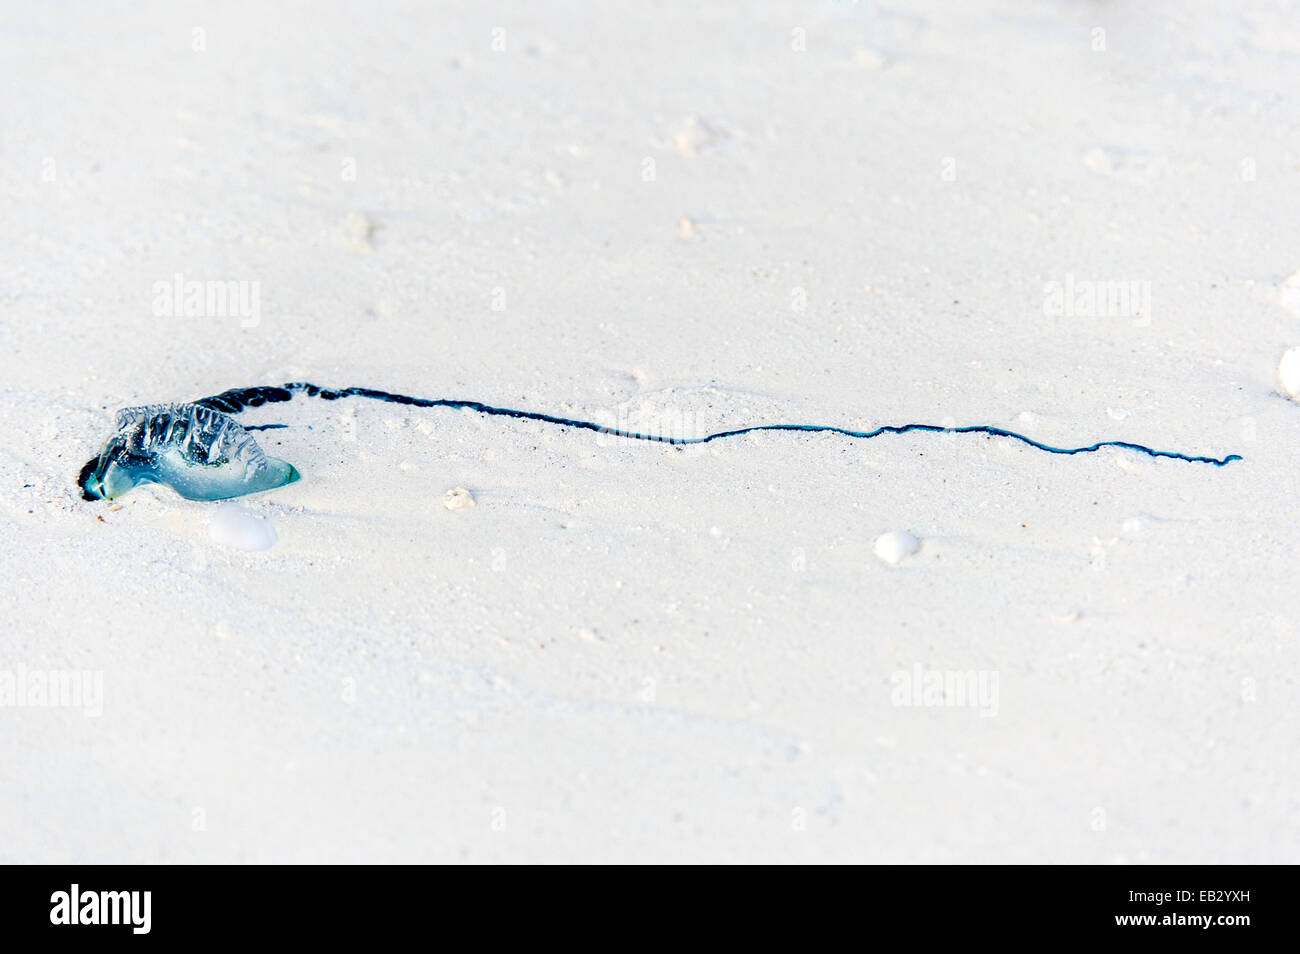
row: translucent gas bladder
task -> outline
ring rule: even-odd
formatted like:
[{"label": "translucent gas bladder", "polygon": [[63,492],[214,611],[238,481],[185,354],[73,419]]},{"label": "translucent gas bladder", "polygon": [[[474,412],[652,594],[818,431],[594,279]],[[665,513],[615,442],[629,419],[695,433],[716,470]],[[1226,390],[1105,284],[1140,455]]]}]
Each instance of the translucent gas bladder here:
[{"label": "translucent gas bladder", "polygon": [[86,499],[114,499],[145,483],[165,484],[187,499],[208,501],[227,499],[274,489],[301,479],[298,470],[287,462],[266,455],[249,432],[225,414],[199,404],[163,404],[123,409],[117,412],[116,429],[97,458],[87,464],[82,473],[82,489]]}]

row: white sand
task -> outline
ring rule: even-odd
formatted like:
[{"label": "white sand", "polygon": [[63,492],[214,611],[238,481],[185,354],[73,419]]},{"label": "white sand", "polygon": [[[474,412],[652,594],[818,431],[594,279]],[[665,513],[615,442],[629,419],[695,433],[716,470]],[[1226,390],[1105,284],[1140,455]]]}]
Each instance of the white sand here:
[{"label": "white sand", "polygon": [[[102,715],[28,705],[0,708],[0,862],[447,860],[1297,861],[1298,407],[1276,394],[1276,361],[1300,330],[1279,289],[1300,266],[1300,28],[1287,4],[1017,2],[617,5],[557,1],[425,11],[420,4],[9,4],[0,15],[0,234],[1,669],[102,673]],[[110,506],[80,501],[72,479],[108,433],[114,408],[299,379],[501,404],[682,432],[768,422],[992,424],[1065,446],[1112,439],[1245,460],[1222,469],[1116,451],[1056,458],[1004,439],[916,434],[870,441],[776,433],[683,450],[450,411],[302,400],[245,417],[297,425],[260,440],[303,472],[303,482],[246,502],[279,536],[271,550],[246,553],[209,538],[212,507],[146,488]],[[186,279],[258,282],[261,320],[155,315],[154,284]],[[1046,314],[1045,285],[1070,280],[1150,283],[1147,314]],[[971,706],[905,705],[915,673],[972,672],[996,697]],[[914,532],[922,549],[891,567],[872,554],[877,536]],[[461,486],[477,505],[448,511],[443,494]]]}]

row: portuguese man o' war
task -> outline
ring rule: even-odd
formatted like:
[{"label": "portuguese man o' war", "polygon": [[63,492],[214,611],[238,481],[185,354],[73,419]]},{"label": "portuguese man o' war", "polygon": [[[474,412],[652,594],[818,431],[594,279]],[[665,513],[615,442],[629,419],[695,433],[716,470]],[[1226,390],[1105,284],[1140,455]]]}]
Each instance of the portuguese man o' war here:
[{"label": "portuguese man o' war", "polygon": [[915,432],[978,434],[1015,440],[1043,452],[1061,455],[1091,453],[1110,446],[1147,455],[1221,467],[1242,457],[1233,453],[1221,458],[1158,450],[1139,444],[1111,440],[1073,448],[1054,447],[1017,433],[990,425],[948,426],[923,424],[885,425],[865,432],[832,425],[792,424],[755,425],[696,437],[676,437],[648,434],[537,412],[498,407],[471,400],[419,398],[360,387],[329,389],[303,382],[235,389],[190,403],[146,406],[118,411],[117,429],[98,456],[83,467],[78,481],[86,500],[113,499],[144,483],[161,483],[192,500],[221,500],[278,488],[301,478],[298,470],[290,463],[265,455],[248,431],[280,427],[285,425],[240,426],[230,416],[251,407],[289,401],[297,394],[329,400],[357,397],[417,407],[464,409],[487,415],[537,421],[621,438],[689,446],[764,431],[830,433],[865,440],[883,435]]},{"label": "portuguese man o' war", "polygon": [[198,403],[143,406],[117,411],[115,431],[98,457],[84,466],[80,481],[86,499],[115,499],[142,483],[160,483],[169,486],[186,499],[211,501],[232,498],[284,486],[301,478],[299,472],[289,463],[266,455],[252,436],[229,416]]}]

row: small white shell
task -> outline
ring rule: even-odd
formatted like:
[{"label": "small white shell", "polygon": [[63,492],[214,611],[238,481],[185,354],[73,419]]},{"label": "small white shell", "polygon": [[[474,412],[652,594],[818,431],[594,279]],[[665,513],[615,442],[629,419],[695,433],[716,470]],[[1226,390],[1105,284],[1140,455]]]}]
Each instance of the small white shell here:
[{"label": "small white shell", "polygon": [[443,498],[443,506],[450,511],[456,511],[476,506],[476,500],[468,490],[462,487],[447,490]]},{"label": "small white shell", "polygon": [[906,531],[893,531],[881,535],[876,540],[874,546],[874,553],[881,560],[890,565],[896,565],[906,557],[916,553],[920,548],[920,540],[914,535]]},{"label": "small white shell", "polygon": [[1278,380],[1281,390],[1292,400],[1300,399],[1300,347],[1293,347],[1282,356],[1278,366]]},{"label": "small white shell", "polygon": [[270,549],[276,544],[278,537],[273,525],[267,520],[256,516],[241,505],[233,502],[221,504],[213,512],[208,525],[209,537],[216,543],[239,550],[254,551]]}]

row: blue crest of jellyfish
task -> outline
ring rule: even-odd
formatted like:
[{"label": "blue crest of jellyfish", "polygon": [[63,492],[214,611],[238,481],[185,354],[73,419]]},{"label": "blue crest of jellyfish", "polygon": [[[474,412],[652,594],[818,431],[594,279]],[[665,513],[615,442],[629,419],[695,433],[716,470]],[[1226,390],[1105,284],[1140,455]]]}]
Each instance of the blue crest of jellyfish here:
[{"label": "blue crest of jellyfish", "polygon": [[193,403],[152,405],[122,409],[116,414],[116,429],[97,458],[86,465],[81,486],[87,499],[116,499],[142,483],[159,483],[170,487],[181,496],[193,500],[221,500],[274,489],[298,480],[301,474],[289,463],[266,455],[250,433],[223,412]]}]

